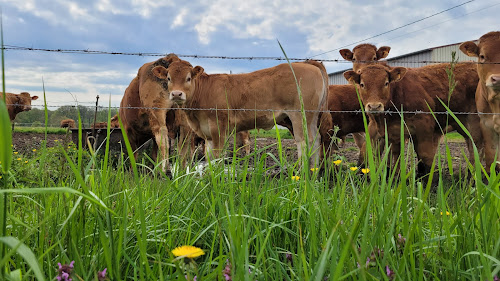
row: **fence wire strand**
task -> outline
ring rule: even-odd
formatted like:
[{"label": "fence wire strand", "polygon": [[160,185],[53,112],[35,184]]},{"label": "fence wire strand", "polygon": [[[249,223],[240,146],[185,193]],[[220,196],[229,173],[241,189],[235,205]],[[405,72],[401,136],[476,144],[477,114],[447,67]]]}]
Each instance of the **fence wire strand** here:
[{"label": "fence wire strand", "polygon": [[[119,106],[105,107],[99,106],[96,108],[100,111],[111,109],[120,109],[143,110],[173,110],[196,111],[234,111],[267,112],[301,112],[301,109],[275,109],[243,108],[190,108],[170,107],[166,108],[158,107],[142,107],[124,106],[126,107]],[[420,110],[412,111],[401,111],[385,110],[387,111],[368,112],[364,111],[369,114],[382,114],[387,115],[410,114],[425,114],[448,115],[452,114],[457,115],[500,115],[500,113],[478,112],[451,112],[445,111],[441,112],[433,111],[434,112]],[[364,112],[361,109],[357,110],[304,110],[304,112],[333,113],[360,114]],[[82,107],[95,109],[95,106],[71,105],[64,105],[67,107],[77,108]],[[59,108],[63,106],[53,106],[47,105],[47,108]],[[45,107],[45,105],[30,105],[33,107]],[[7,104],[7,106],[22,106],[24,105],[11,104]]]}]

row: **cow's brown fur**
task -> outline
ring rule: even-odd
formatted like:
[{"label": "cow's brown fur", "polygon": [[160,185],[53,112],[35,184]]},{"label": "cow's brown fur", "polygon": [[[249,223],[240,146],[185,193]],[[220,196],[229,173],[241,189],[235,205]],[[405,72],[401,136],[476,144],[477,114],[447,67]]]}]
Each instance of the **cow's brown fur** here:
[{"label": "cow's brown fur", "polygon": [[383,46],[377,49],[375,45],[369,44],[360,44],[353,48],[352,52],[348,49],[342,49],[339,51],[342,57],[346,60],[353,62],[353,70],[357,72],[364,66],[378,63],[384,65],[388,65],[384,62],[378,62],[382,59],[388,56],[391,48],[387,46]]},{"label": "cow's brown fur", "polygon": [[[39,96],[30,96],[30,94],[26,92],[19,93],[21,94],[6,93],[6,103],[9,116],[11,122],[13,121],[18,113],[31,110],[31,104],[32,100],[37,100]],[[4,100],[3,99],[4,94],[0,92],[0,99]]]},{"label": "cow's brown fur", "polygon": [[67,128],[71,129],[76,128],[76,125],[75,120],[71,119],[63,119],[65,120],[61,120],[60,125],[61,128]]},{"label": "cow's brown fur", "polygon": [[[168,69],[158,66],[153,71],[158,78],[168,80],[169,98],[186,108],[186,112],[190,126],[199,135],[204,137],[208,143],[208,147],[213,149],[213,156],[218,157],[228,134],[233,130],[237,132],[256,128],[271,129],[278,122],[283,121],[287,116],[292,124],[300,158],[305,142],[302,129],[302,116],[299,111],[300,103],[296,84],[289,65],[284,64],[246,74],[223,74],[209,75],[203,72],[203,68],[199,66],[193,68],[189,62],[179,60],[171,63]],[[314,149],[313,163],[317,163],[317,154],[319,146],[319,137],[317,125],[319,115],[318,111],[326,109],[327,85],[327,75],[324,66],[320,63],[313,61],[298,63],[293,63],[292,66],[300,86],[306,112],[307,128],[309,143],[309,147]],[[191,110],[187,108],[199,108],[207,110]]]},{"label": "cow's brown fur", "polygon": [[108,124],[107,122],[99,122],[92,124],[92,126],[90,127],[97,129],[103,129],[107,128]]},{"label": "cow's brown fur", "polygon": [[334,126],[338,126],[339,130],[336,136],[344,140],[348,134],[352,134],[356,144],[360,149],[364,142],[364,126],[362,112],[356,113],[337,112],[340,111],[352,111],[361,110],[355,87],[352,85],[330,85],[328,92],[328,107],[332,119],[332,123]]},{"label": "cow's brown fur", "polygon": [[[459,64],[455,66],[454,72],[456,84],[453,94],[449,97],[449,83],[446,71],[450,64],[438,64],[418,68],[408,69],[401,67],[390,68],[386,66],[376,65],[365,66],[358,71],[348,71],[344,73],[347,80],[357,85],[366,111],[372,113],[388,110],[420,111],[427,112],[431,110],[441,112],[446,111],[444,106],[438,100],[442,100],[453,112],[477,112],[473,99],[478,79],[473,66],[469,64]],[[413,139],[417,155],[422,161],[419,165],[419,172],[424,173],[428,172],[432,163],[442,131],[450,125],[467,139],[466,133],[462,131],[454,119],[442,114],[436,116],[439,125],[437,127],[432,114],[405,114],[405,137]],[[370,126],[369,130],[371,136],[376,132],[380,138],[385,135],[385,123],[387,125],[388,138],[395,158],[399,155],[400,141],[400,118],[398,114],[389,115],[381,114],[371,114]],[[460,120],[471,133],[477,145],[481,144],[481,134],[478,130],[479,120],[476,114],[457,116]]]},{"label": "cow's brown fur", "polygon": [[480,37],[478,45],[471,41],[465,42],[460,45],[460,50],[469,56],[478,58],[477,70],[479,77],[479,81],[475,95],[478,111],[485,114],[480,115],[480,126],[484,141],[485,161],[487,166],[491,167],[496,157],[496,169],[500,171],[500,72],[500,31],[490,32]]},{"label": "cow's brown fur", "polygon": [[111,120],[111,128],[119,128],[119,124],[118,115],[116,115],[112,117]]},{"label": "cow's brown fur", "polygon": [[166,124],[166,117],[168,109],[172,107],[173,103],[168,98],[167,86],[164,80],[159,79],[152,73],[152,69],[157,66],[167,67],[170,62],[179,58],[173,55],[169,55],[154,62],[144,64],[138,71],[137,75],[126,89],[120,105],[119,115],[122,121],[123,127],[122,129],[126,132],[132,148],[135,152],[139,146],[154,137],[152,158],[156,161],[157,157],[158,149],[161,156],[162,168],[165,172],[168,167],[168,148],[169,144],[168,137],[168,130]]}]

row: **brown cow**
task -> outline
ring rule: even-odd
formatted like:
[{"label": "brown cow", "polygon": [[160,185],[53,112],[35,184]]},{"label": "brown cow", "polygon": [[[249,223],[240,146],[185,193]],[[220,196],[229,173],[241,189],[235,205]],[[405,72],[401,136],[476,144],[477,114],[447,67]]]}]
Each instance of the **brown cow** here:
[{"label": "brown cow", "polygon": [[123,127],[122,129],[126,132],[132,148],[135,152],[139,146],[154,137],[152,158],[156,161],[159,152],[163,171],[167,171],[169,166],[168,161],[168,150],[169,145],[168,136],[168,130],[166,124],[166,118],[168,109],[172,107],[173,102],[168,99],[167,83],[153,75],[152,69],[158,66],[167,67],[172,61],[179,60],[175,55],[169,55],[154,62],[144,64],[138,71],[137,75],[126,89],[120,105],[119,115],[122,121]]},{"label": "brown cow", "polygon": [[[364,66],[373,64],[378,63],[378,61],[388,56],[391,48],[387,46],[383,46],[377,49],[375,45],[369,44],[360,44],[353,48],[352,52],[348,49],[342,49],[339,51],[342,57],[346,60],[353,62],[353,70],[357,72]],[[384,65],[388,65],[384,62],[379,62]]]},{"label": "brown cow", "polygon": [[[18,113],[31,110],[31,104],[32,100],[37,100],[39,96],[30,96],[30,94],[26,92],[19,93],[21,94],[6,93],[6,104],[10,119],[11,123],[13,121]],[[3,101],[4,94],[0,91],[0,97]]]},{"label": "brown cow", "polygon": [[76,128],[76,125],[75,120],[71,119],[63,119],[65,120],[61,120],[60,125],[61,128],[67,128],[71,129]]},{"label": "brown cow", "polygon": [[[386,66],[378,65],[363,66],[358,72],[348,71],[344,73],[345,79],[357,85],[365,109],[371,116],[369,128],[370,136],[377,135],[382,138],[385,134],[385,124],[387,124],[388,137],[394,157],[398,158],[400,146],[400,116],[396,114],[389,115],[381,114],[375,114],[387,110],[401,110],[402,106],[404,111],[442,112],[446,110],[439,99],[446,103],[452,111],[477,113],[473,98],[478,79],[473,66],[469,64],[460,64],[455,66],[454,71],[456,86],[451,98],[449,94],[449,83],[446,68],[451,66],[448,64],[439,64],[410,69],[399,67],[390,68]],[[424,174],[429,171],[443,130],[448,130],[448,124],[468,140],[467,134],[462,131],[454,119],[444,114],[437,114],[438,127],[432,114],[405,114],[405,138],[412,137],[418,158],[423,161],[419,163],[418,174]],[[458,116],[461,122],[471,133],[477,145],[481,144],[481,134],[478,130],[479,120],[476,114]],[[472,153],[472,149],[468,150]]]},{"label": "brown cow", "polygon": [[356,113],[338,112],[341,111],[352,111],[361,110],[359,101],[356,97],[357,95],[355,86],[351,85],[330,85],[328,92],[328,108],[332,119],[332,123],[334,126],[338,126],[339,130],[336,136],[344,141],[347,135],[352,134],[355,142],[358,147],[361,148],[364,142],[364,126],[362,112]]},{"label": "brown cow", "polygon": [[[204,137],[207,142],[207,154],[213,153],[214,158],[218,157],[228,134],[233,130],[237,132],[257,128],[270,129],[276,124],[288,117],[291,121],[300,159],[306,143],[302,127],[302,115],[299,110],[301,106],[297,88],[296,81],[288,64],[284,64],[246,74],[221,74],[209,75],[203,72],[203,68],[199,66],[193,67],[188,61],[176,60],[169,65],[168,69],[162,66],[158,66],[153,69],[153,73],[159,78],[168,82],[169,99],[185,108],[190,127],[199,135]],[[311,154],[313,165],[318,164],[319,133],[317,125],[320,110],[326,109],[327,87],[327,75],[326,70],[322,64],[315,61],[308,61],[291,64],[300,87],[303,99],[307,125],[306,129],[308,136],[308,147],[313,149]],[[198,108],[207,110],[187,110],[190,108]]]},{"label": "brown cow", "polygon": [[477,70],[479,77],[479,82],[476,89],[475,98],[479,113],[486,113],[479,116],[481,120],[480,125],[484,140],[485,160],[487,167],[491,167],[496,157],[496,171],[500,170],[500,71],[500,31],[490,32],[480,37],[478,45],[471,41],[465,42],[460,45],[460,50],[469,56],[478,58]]},{"label": "brown cow", "polygon": [[[331,143],[331,137],[333,137],[334,126],[338,126],[339,130],[334,137],[340,138],[343,142],[348,134],[352,134],[355,142],[360,149],[364,143],[364,131],[363,118],[361,112],[356,113],[341,112],[344,111],[360,111],[360,105],[358,100],[352,98],[356,96],[356,88],[352,85],[330,85],[328,88],[328,97],[327,99],[329,114],[325,114],[321,113],[318,125],[320,132],[322,145],[328,156],[331,152],[330,145],[332,150],[338,150],[338,143],[334,142]],[[293,129],[289,120],[286,119],[278,124],[287,128],[293,136]]]},{"label": "brown cow", "polygon": [[91,125],[91,127],[95,129],[106,129],[108,125],[107,122],[98,122]]},{"label": "brown cow", "polygon": [[[189,126],[186,114],[183,110],[178,109],[174,110],[169,110],[167,113],[167,125],[171,149],[177,139],[177,148],[181,163],[184,167],[189,157],[194,160],[194,153],[196,153],[196,148],[201,145],[204,152],[205,140],[197,135],[195,133]],[[244,147],[246,156],[250,154],[250,142],[249,137],[250,135],[248,131],[241,131],[236,134],[236,147]]]},{"label": "brown cow", "polygon": [[117,116],[117,114],[115,115],[111,118],[111,128],[119,128],[118,114]]}]

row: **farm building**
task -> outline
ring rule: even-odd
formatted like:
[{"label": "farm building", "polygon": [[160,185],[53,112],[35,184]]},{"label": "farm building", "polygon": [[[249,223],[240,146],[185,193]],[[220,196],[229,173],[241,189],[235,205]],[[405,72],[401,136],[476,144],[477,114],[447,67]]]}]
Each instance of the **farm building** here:
[{"label": "farm building", "polygon": [[[440,62],[450,62],[452,57],[452,52],[456,52],[456,57],[458,61],[472,61],[470,57],[467,56],[458,49],[461,43],[453,44],[430,48],[406,54],[391,58],[389,53],[389,57],[386,61],[390,66],[419,67],[433,63]],[[335,85],[346,84],[348,83],[342,74],[347,70],[353,69],[350,67],[344,70],[334,72],[329,74],[329,85]],[[352,66],[352,63],[347,65]]]}]

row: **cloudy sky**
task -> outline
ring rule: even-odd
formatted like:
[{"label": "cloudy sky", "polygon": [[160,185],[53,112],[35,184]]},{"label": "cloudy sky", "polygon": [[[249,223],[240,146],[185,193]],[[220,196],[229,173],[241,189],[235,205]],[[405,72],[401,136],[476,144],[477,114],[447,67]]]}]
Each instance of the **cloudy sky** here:
[{"label": "cloudy sky", "polygon": [[[8,48],[12,46],[56,50],[83,50],[126,53],[173,53],[184,55],[247,57],[283,57],[278,40],[290,58],[342,59],[338,52],[340,48],[353,48],[362,40],[385,33],[362,42],[391,46],[391,57],[427,48],[476,39],[486,32],[499,29],[500,0],[494,0],[432,0],[413,1],[401,0],[369,1],[339,0],[334,1],[314,0],[256,0],[242,1],[220,0],[197,0],[185,1],[151,0],[0,0],[3,24],[4,43]],[[16,93],[26,91],[41,96],[45,87],[48,106],[73,105],[77,102],[84,105],[94,105],[96,95],[100,95],[100,104],[106,104],[110,96],[113,106],[118,106],[125,89],[143,64],[159,58],[150,56],[87,54],[36,51],[5,50],[6,91]],[[183,57],[194,65],[202,65],[207,73],[243,73],[280,64],[275,60],[196,59]],[[328,72],[346,69],[350,64],[342,62],[324,62]],[[43,98],[33,104],[42,105]]]}]

